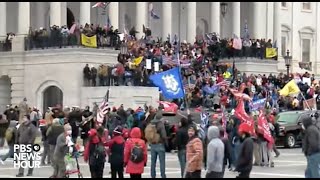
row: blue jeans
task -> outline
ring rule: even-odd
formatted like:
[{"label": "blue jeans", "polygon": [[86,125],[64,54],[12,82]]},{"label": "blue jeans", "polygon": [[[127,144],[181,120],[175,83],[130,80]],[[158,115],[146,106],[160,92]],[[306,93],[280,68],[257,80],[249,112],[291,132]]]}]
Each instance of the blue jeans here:
[{"label": "blue jeans", "polygon": [[238,140],[233,146],[232,150],[232,154],[233,166],[235,167],[237,163],[238,158],[240,149],[240,143]]},{"label": "blue jeans", "polygon": [[318,153],[308,156],[307,157],[307,167],[305,173],[305,178],[320,178],[320,153]]},{"label": "blue jeans", "polygon": [[156,178],[156,166],[157,156],[159,155],[160,164],[160,168],[161,176],[162,178],[166,178],[165,169],[165,149],[164,144],[150,144],[151,150],[151,176],[152,178]]},{"label": "blue jeans", "polygon": [[12,145],[13,146],[9,146],[9,150],[8,153],[6,153],[3,157],[2,155],[1,160],[5,161],[7,158],[15,156],[14,155],[14,146]]},{"label": "blue jeans", "polygon": [[181,170],[181,176],[183,179],[183,176],[186,164],[186,150],[184,149],[182,150],[178,150],[178,157]]}]

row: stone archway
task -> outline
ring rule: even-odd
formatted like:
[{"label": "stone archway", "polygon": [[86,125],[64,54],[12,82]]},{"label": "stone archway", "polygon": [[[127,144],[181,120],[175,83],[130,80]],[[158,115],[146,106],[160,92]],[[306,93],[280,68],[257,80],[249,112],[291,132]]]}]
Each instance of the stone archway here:
[{"label": "stone archway", "polygon": [[70,29],[74,22],[75,22],[75,18],[73,13],[68,7],[67,10],[67,25],[69,29]]},{"label": "stone archway", "polygon": [[6,105],[10,105],[11,103],[11,80],[9,76],[1,76],[0,79],[0,114],[1,114],[5,111],[6,107]]},{"label": "stone archway", "polygon": [[49,107],[56,107],[58,104],[62,106],[63,104],[63,93],[61,89],[56,86],[50,86],[46,88],[43,93],[43,113]]},{"label": "stone archway", "polygon": [[47,108],[53,105],[54,106],[58,105],[59,103],[62,107],[63,105],[63,93],[64,91],[62,87],[57,81],[49,80],[42,83],[37,90],[35,96],[36,94],[37,101],[36,105],[41,111],[42,109],[44,113],[45,112]]}]

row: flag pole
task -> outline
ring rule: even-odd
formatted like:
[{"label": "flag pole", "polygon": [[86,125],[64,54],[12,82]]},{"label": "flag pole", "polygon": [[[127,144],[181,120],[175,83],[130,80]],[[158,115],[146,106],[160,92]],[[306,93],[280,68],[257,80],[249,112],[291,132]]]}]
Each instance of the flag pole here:
[{"label": "flag pole", "polygon": [[306,103],[306,105],[310,111],[312,110],[304,96],[300,90],[300,93],[303,99]]}]

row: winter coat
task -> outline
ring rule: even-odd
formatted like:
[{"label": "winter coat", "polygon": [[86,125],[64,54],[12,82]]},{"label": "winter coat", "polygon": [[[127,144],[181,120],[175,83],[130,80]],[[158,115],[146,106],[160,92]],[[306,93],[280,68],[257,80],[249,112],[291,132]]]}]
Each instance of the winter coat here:
[{"label": "winter coat", "polygon": [[222,172],[224,161],[223,163],[224,157],[224,150],[225,148],[223,143],[220,138],[219,140],[220,132],[220,131],[218,127],[216,126],[210,126],[208,130],[208,134],[207,135],[209,143],[207,146],[207,165],[206,165],[208,174],[209,173],[212,172]]},{"label": "winter coat", "polygon": [[17,131],[17,140],[18,140],[17,144],[26,144],[24,145],[30,144],[34,144],[38,131],[38,129],[30,122],[32,121],[27,121],[23,123],[22,123],[19,127]]},{"label": "winter coat", "polygon": [[[138,128],[136,127],[132,129],[130,133],[130,138],[126,141],[125,145],[124,154],[124,163],[126,166],[126,173],[133,174],[142,174],[144,171],[144,166],[146,165],[147,161],[147,154],[148,156],[147,150],[147,146],[144,140],[141,139],[141,130]],[[136,143],[137,143],[143,148],[144,154],[144,159],[143,161],[139,163],[135,163],[130,160],[131,151]]]},{"label": "winter coat", "polygon": [[7,129],[9,125],[9,121],[3,118],[0,120],[0,138],[6,137],[5,136],[5,134]]},{"label": "winter coat", "polygon": [[236,171],[241,172],[251,172],[253,164],[253,139],[250,137],[246,137],[242,144],[241,143],[241,148],[239,153],[238,160],[236,167]]},{"label": "winter coat", "polygon": [[184,124],[186,125],[182,125],[178,130],[176,136],[176,143],[178,150],[186,150],[186,146],[188,142],[188,124]]},{"label": "winter coat", "polygon": [[115,135],[108,143],[107,141],[107,146],[108,146],[110,150],[109,161],[112,166],[117,169],[123,169],[124,159],[124,146],[125,142],[124,138],[120,135]]},{"label": "winter coat", "polygon": [[188,163],[189,161],[189,164],[187,168],[187,172],[192,172],[203,169],[202,168],[203,158],[203,144],[201,140],[197,137],[194,137],[190,139],[186,147],[186,158]]},{"label": "winter coat", "polygon": [[67,154],[69,149],[66,143],[66,137],[65,133],[61,133],[57,138],[57,140],[55,148],[53,155],[53,158],[55,162],[64,162],[64,158],[66,154]]},{"label": "winter coat", "polygon": [[[91,129],[89,132],[89,139],[86,145],[85,144],[85,149],[83,154],[84,160],[86,163],[92,156],[94,151],[95,145],[99,144],[97,143],[101,143],[105,146],[107,146],[107,142],[106,135],[100,136],[99,137],[98,133],[96,129]],[[102,160],[105,161],[105,160],[106,159]],[[106,153],[107,155],[107,152]],[[89,162],[90,164],[90,161]]]},{"label": "winter coat", "polygon": [[311,118],[307,118],[303,120],[303,126],[305,127],[303,143],[303,151],[306,157],[320,152],[320,135],[319,128],[314,125]]},{"label": "winter coat", "polygon": [[53,125],[49,126],[48,131],[47,129],[46,134],[49,146],[50,145],[56,145],[57,139],[60,134],[64,132],[64,127],[62,125],[58,124],[51,124]]}]

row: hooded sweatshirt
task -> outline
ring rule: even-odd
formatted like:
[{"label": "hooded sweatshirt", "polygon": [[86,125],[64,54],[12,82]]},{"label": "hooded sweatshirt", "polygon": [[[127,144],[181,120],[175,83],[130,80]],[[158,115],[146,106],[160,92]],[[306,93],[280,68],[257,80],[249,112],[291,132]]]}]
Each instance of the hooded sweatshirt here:
[{"label": "hooded sweatshirt", "polygon": [[223,163],[224,157],[224,148],[225,148],[223,143],[219,137],[220,137],[220,131],[218,127],[216,126],[210,126],[208,130],[208,134],[207,135],[209,143],[207,147],[207,169],[208,173],[211,172],[222,172],[224,161]]},{"label": "hooded sweatshirt", "polygon": [[311,116],[303,120],[303,125],[305,128],[305,133],[303,141],[303,149],[305,156],[309,156],[320,152],[320,133],[318,127],[315,126],[312,122]]}]

